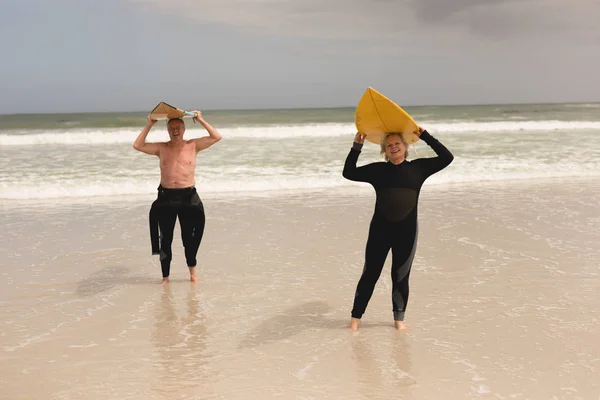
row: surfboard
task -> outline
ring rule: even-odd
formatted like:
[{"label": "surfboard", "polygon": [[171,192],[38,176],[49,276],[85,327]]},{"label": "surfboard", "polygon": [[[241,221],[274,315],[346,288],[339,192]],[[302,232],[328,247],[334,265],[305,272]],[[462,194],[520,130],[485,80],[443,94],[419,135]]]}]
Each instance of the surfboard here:
[{"label": "surfboard", "polygon": [[168,104],[164,102],[161,102],[151,111],[150,116],[151,118],[157,120],[161,120],[175,118],[193,117],[194,113],[177,108]]},{"label": "surfboard", "polygon": [[374,89],[369,87],[364,93],[357,106],[355,112],[355,124],[359,133],[366,135],[366,139],[371,142],[376,144],[380,144],[384,134],[391,132],[401,133],[409,145],[419,140],[419,127],[410,115],[398,105]]}]

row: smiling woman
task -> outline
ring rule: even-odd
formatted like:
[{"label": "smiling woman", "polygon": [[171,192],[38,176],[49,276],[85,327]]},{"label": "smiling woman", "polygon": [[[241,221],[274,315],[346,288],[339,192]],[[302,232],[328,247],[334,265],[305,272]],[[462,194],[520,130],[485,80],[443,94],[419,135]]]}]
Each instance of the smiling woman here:
[{"label": "smiling woman", "polygon": [[419,127],[419,137],[435,151],[438,157],[417,159],[413,161],[406,161],[406,142],[401,134],[393,133],[387,134],[381,144],[381,150],[387,162],[372,163],[361,167],[355,166],[366,136],[356,133],[353,146],[348,155],[344,167],[343,176],[349,180],[370,183],[376,191],[376,204],[369,231],[363,271],[355,292],[350,330],[356,330],[369,302],[384,265],[388,252],[392,249],[392,300],[395,325],[398,330],[408,330],[403,323],[409,294],[409,277],[416,249],[418,232],[417,217],[417,207],[419,194],[424,181],[430,176],[448,166],[453,161],[453,156],[448,149],[426,131]]},{"label": "smiling woman", "polygon": [[402,134],[395,132],[390,132],[385,135],[382,140],[381,145],[381,150],[380,152],[384,157],[386,161],[390,161],[392,156],[396,157],[396,155],[402,155],[402,160],[407,159],[409,154],[408,149],[408,144]]}]

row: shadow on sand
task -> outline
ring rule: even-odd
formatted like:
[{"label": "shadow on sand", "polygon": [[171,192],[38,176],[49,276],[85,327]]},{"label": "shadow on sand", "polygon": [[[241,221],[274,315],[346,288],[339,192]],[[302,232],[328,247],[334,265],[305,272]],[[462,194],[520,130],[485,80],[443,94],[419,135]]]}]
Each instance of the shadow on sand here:
[{"label": "shadow on sand", "polygon": [[143,276],[133,276],[129,275],[130,271],[128,268],[117,266],[108,266],[95,272],[88,277],[78,282],[75,292],[79,297],[90,297],[109,290],[117,286],[124,284],[152,284],[157,285],[161,281],[157,279]]},{"label": "shadow on sand", "polygon": [[[350,319],[350,315],[346,320],[327,318],[331,313],[331,308],[325,301],[313,301],[295,306],[277,314],[263,322],[250,333],[247,338],[242,341],[239,346],[240,349],[249,348],[286,340],[308,329],[332,329],[347,330]],[[393,321],[387,324],[374,322],[376,323],[361,323],[361,329],[372,327],[388,327],[393,329]]]}]

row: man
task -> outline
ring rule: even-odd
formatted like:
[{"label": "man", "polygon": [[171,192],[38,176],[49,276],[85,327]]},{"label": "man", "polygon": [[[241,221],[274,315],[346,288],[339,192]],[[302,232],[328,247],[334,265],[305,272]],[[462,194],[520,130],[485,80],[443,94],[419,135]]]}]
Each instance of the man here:
[{"label": "man", "polygon": [[150,226],[152,246],[152,254],[159,254],[163,278],[161,283],[168,284],[172,257],[171,247],[176,220],[179,216],[182,239],[191,282],[197,282],[196,271],[196,256],[203,234],[205,222],[205,216],[203,206],[195,187],[195,177],[196,157],[199,152],[213,145],[221,139],[220,133],[204,120],[200,111],[194,111],[194,120],[200,123],[208,132],[208,136],[196,139],[184,140],[185,125],[183,119],[170,119],[167,124],[170,141],[150,144],[146,142],[147,135],[157,121],[148,117],[148,122],[134,142],[133,147],[141,152],[159,157],[161,177],[158,189],[158,198],[152,205],[150,212]]}]

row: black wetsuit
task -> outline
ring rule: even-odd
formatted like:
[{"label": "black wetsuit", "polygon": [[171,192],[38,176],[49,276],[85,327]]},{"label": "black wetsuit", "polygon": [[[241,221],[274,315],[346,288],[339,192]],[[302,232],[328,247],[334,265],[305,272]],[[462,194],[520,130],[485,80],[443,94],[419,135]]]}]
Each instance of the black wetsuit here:
[{"label": "black wetsuit", "polygon": [[423,131],[420,137],[435,151],[438,157],[417,159],[412,161],[404,161],[398,165],[387,162],[372,163],[361,167],[356,166],[362,145],[356,142],[345,160],[343,176],[349,180],[370,183],[376,191],[376,204],[370,227],[366,248],[364,269],[356,290],[352,312],[352,318],[361,318],[366,308],[382,270],[389,250],[392,249],[392,297],[394,320],[403,321],[409,294],[409,276],[416,249],[418,232],[417,215],[417,207],[420,190],[424,182],[428,177],[449,165],[453,161],[453,156],[448,149],[426,131]]},{"label": "black wetsuit", "polygon": [[203,235],[205,224],[205,215],[203,206],[195,187],[179,189],[169,189],[158,186],[158,198],[153,202],[149,215],[152,254],[159,254],[160,258],[163,277],[168,277],[170,273],[170,266],[172,258],[172,252],[171,248],[176,220],[179,216],[182,240],[185,251],[186,262],[189,267],[196,267],[196,255]]}]

